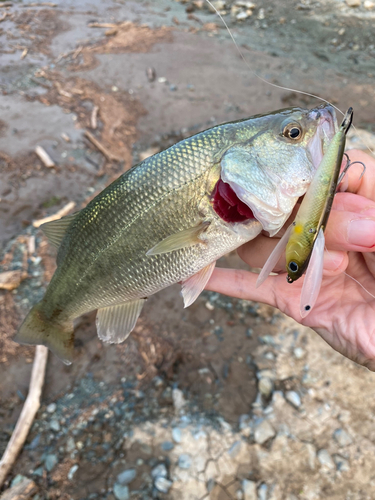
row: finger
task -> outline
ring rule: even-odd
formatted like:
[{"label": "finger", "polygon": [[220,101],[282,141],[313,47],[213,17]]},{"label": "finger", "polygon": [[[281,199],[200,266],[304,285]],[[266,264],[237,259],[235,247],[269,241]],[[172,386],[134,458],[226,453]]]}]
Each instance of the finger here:
[{"label": "finger", "polygon": [[351,162],[360,161],[364,163],[366,167],[365,174],[361,177],[363,170],[363,166],[359,164],[356,164],[350,167],[347,173],[348,181],[348,191],[350,192],[359,194],[375,201],[375,160],[365,152],[358,150],[349,150],[347,153]]},{"label": "finger", "polygon": [[328,249],[361,252],[371,252],[375,251],[375,208],[361,213],[346,211],[332,210],[325,234],[326,238],[326,245]]},{"label": "finger", "polygon": [[248,271],[232,269],[216,268],[215,269],[210,279],[205,288],[209,290],[221,293],[230,296],[242,299],[260,302],[276,307],[275,292],[276,289],[274,280],[275,276],[270,276],[263,284],[260,288],[256,289],[255,286],[258,275]]}]

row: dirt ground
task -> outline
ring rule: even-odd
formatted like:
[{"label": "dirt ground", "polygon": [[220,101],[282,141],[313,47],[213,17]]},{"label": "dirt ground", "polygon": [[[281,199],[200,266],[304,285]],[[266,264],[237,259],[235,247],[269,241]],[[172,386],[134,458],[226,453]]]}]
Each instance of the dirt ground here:
[{"label": "dirt ground", "polygon": [[[241,58],[220,19],[201,1],[57,0],[53,2],[0,2],[0,272],[16,271],[14,289],[0,291],[0,455],[5,448],[27,393],[34,349],[13,344],[11,338],[27,310],[41,298],[54,269],[54,251],[32,223],[74,202],[77,210],[123,172],[147,156],[212,125],[293,105],[312,106],[317,101],[291,89],[298,89],[321,96],[343,109],[354,106],[357,131],[352,133],[350,145],[365,148],[363,141],[374,145],[375,5],[368,1],[352,7],[340,0],[265,2],[215,1],[247,62]],[[309,500],[326,498],[354,500],[375,499],[374,375],[335,353],[309,330],[298,325],[271,308],[206,292],[185,311],[176,285],[150,298],[131,337],[123,346],[104,345],[97,339],[94,313],[81,318],[76,329],[77,360],[69,368],[50,354],[42,405],[24,449],[2,489],[6,490],[23,475],[34,480],[37,491],[32,499],[180,499]],[[220,266],[246,267],[234,253],[221,259]],[[56,166],[47,168],[34,151],[42,145]],[[257,76],[289,90],[272,87]],[[100,152],[91,139],[103,145]]]}]

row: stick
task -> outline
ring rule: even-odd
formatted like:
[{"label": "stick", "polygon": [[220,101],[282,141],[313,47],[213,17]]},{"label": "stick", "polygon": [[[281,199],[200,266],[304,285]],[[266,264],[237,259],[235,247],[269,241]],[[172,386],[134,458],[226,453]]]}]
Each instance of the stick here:
[{"label": "stick", "polygon": [[35,152],[46,167],[50,168],[55,166],[55,164],[46,151],[40,146],[38,146],[35,148]]},{"label": "stick", "polygon": [[57,220],[66,215],[75,207],[75,202],[71,201],[56,213],[50,216],[48,216],[42,219],[37,220],[32,223],[35,228],[39,228],[42,224],[56,220]]},{"label": "stick", "polygon": [[85,135],[100,152],[110,161],[121,161],[121,159],[114,155],[103,146],[89,131],[85,131]]},{"label": "stick", "polygon": [[36,348],[30,383],[29,392],[17,423],[0,463],[0,487],[2,486],[8,473],[9,473],[25,441],[36,414],[40,406],[40,399],[43,386],[48,355],[48,349],[44,346],[38,345]]},{"label": "stick", "polygon": [[25,477],[21,482],[7,490],[0,496],[0,500],[28,500],[37,492],[37,488],[36,484],[32,480]]},{"label": "stick", "polygon": [[97,117],[99,109],[100,108],[96,105],[95,105],[92,111],[91,118],[91,128],[95,130],[97,127]]}]

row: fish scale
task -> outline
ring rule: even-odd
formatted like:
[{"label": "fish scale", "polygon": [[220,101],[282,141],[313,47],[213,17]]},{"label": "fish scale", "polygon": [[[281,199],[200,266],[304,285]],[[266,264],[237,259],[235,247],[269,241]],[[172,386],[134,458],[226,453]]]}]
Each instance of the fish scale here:
[{"label": "fish scale", "polygon": [[[261,223],[254,218],[234,223],[223,220],[214,210],[212,195],[224,169],[235,174],[237,183],[256,194],[265,192],[257,176],[252,177],[252,172],[260,168],[264,168],[269,196],[282,202],[284,219],[280,218],[279,229],[287,218],[299,196],[303,195],[313,172],[312,156],[308,150],[308,144],[317,133],[320,124],[315,111],[292,108],[214,127],[182,141],[168,149],[147,159],[121,176],[104,190],[77,214],[45,226],[46,233],[55,243],[62,238],[57,257],[58,266],[42,301],[31,310],[16,336],[18,342],[46,345],[65,361],[72,359],[73,333],[73,318],[98,308],[98,335],[106,341],[117,342],[124,340],[133,327],[142,307],[143,299],[172,284],[188,280],[202,271],[202,279],[196,279],[193,286],[184,288],[192,295],[186,299],[189,304],[197,297],[212,272],[212,264],[223,255],[257,236],[262,229]],[[283,137],[285,122],[298,121],[304,129],[303,138],[297,144]],[[182,240],[177,247],[153,253],[153,249],[170,240],[174,242]],[[262,199],[262,210],[272,219],[274,208]],[[256,207],[249,206],[249,215]],[[238,153],[245,154],[245,162]],[[289,189],[279,190],[286,185]]]}]

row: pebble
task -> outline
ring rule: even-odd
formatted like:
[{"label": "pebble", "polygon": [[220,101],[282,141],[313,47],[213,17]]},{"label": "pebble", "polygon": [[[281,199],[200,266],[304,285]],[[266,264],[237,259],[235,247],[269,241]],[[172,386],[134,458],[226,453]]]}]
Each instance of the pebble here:
[{"label": "pebble", "polygon": [[75,442],[73,438],[71,437],[70,436],[67,440],[66,449],[67,452],[72,452],[75,448]]},{"label": "pebble", "polygon": [[172,485],[172,481],[169,480],[164,477],[159,477],[161,476],[157,477],[154,484],[156,489],[161,492],[164,493],[168,493],[169,490]]},{"label": "pebble", "polygon": [[235,17],[236,17],[236,20],[240,21],[245,20],[251,16],[253,11],[249,10],[246,11],[243,10],[237,13]]},{"label": "pebble", "polygon": [[363,5],[365,9],[370,10],[374,10],[375,8],[375,2],[371,0],[365,0]]},{"label": "pebble", "polygon": [[333,459],[336,465],[337,470],[341,472],[346,472],[350,470],[350,465],[348,460],[337,454],[335,454],[334,456],[333,454]]},{"label": "pebble", "polygon": [[23,481],[24,479],[28,479],[26,477],[20,474],[17,474],[14,478],[11,483],[11,487],[13,487],[17,485]]},{"label": "pebble", "polygon": [[40,477],[43,477],[43,473],[44,471],[42,467],[39,467],[33,471],[33,475]]},{"label": "pebble", "polygon": [[210,12],[216,13],[215,9],[218,11],[224,10],[226,6],[226,2],[222,0],[212,0],[211,3],[213,5],[208,5],[208,10],[209,8]]},{"label": "pebble", "polygon": [[329,453],[326,449],[322,449],[318,451],[317,456],[318,459],[321,465],[326,467],[329,469],[333,470],[335,467],[335,465],[330,454]]},{"label": "pebble", "polygon": [[256,483],[253,481],[247,480],[243,480],[242,482],[242,486],[244,497],[243,495],[244,500],[258,500],[257,490]]},{"label": "pebble", "polygon": [[359,7],[361,4],[361,0],[346,0],[346,4],[350,7]]},{"label": "pebble", "polygon": [[271,395],[273,388],[273,384],[272,380],[267,377],[261,377],[258,383],[258,389],[261,394],[267,398]]},{"label": "pebble", "polygon": [[72,481],[73,479],[73,477],[76,471],[78,470],[79,466],[80,465],[76,464],[72,466],[69,471],[67,476],[68,478],[68,480]]},{"label": "pebble", "polygon": [[177,428],[173,428],[172,431],[172,436],[173,440],[177,443],[181,443],[181,429]]},{"label": "pebble", "polygon": [[264,483],[263,483],[259,486],[258,491],[258,500],[267,500],[267,498],[268,486]]},{"label": "pebble", "polygon": [[172,390],[172,395],[173,403],[174,407],[177,412],[181,412],[183,409],[186,403],[183,393],[180,389],[176,388]]},{"label": "pebble", "polygon": [[46,470],[50,472],[55,466],[58,462],[58,459],[56,455],[52,454],[48,454],[45,459],[45,466]]},{"label": "pebble", "polygon": [[301,404],[301,399],[298,393],[294,391],[287,391],[285,395],[286,400],[296,408],[300,408]]},{"label": "pebble", "polygon": [[50,427],[53,431],[58,432],[59,432],[61,428],[60,429],[60,425],[58,421],[59,420],[53,419],[50,423]]},{"label": "pebble", "polygon": [[174,448],[174,444],[170,441],[164,441],[161,445],[161,449],[164,451],[169,451],[173,449]]},{"label": "pebble", "polygon": [[116,482],[113,488],[113,492],[117,500],[127,500],[130,498],[129,494],[129,490],[127,486],[124,486],[117,483]]},{"label": "pebble", "polygon": [[127,469],[122,472],[117,476],[116,483],[118,483],[121,485],[126,485],[132,482],[135,478],[138,472],[134,469]]},{"label": "pebble", "polygon": [[305,355],[305,350],[300,347],[298,347],[294,349],[293,353],[295,358],[299,360],[300,359],[302,359]]},{"label": "pebble", "polygon": [[336,429],[333,435],[334,438],[339,445],[339,446],[344,447],[349,445],[353,442],[351,437],[344,429],[338,428],[340,429]]},{"label": "pebble", "polygon": [[166,478],[167,476],[167,470],[165,464],[160,464],[158,465],[152,469],[151,474],[152,477],[155,478],[159,477]]},{"label": "pebble", "polygon": [[48,413],[53,413],[55,412],[57,407],[56,403],[50,403],[47,407],[46,409]]},{"label": "pebble", "polygon": [[267,420],[263,420],[256,426],[254,432],[254,436],[255,442],[259,444],[263,444],[267,441],[275,436],[275,431],[271,425]]},{"label": "pebble", "polygon": [[181,454],[178,459],[178,466],[183,469],[188,469],[191,467],[192,463],[191,456],[188,454]]}]

